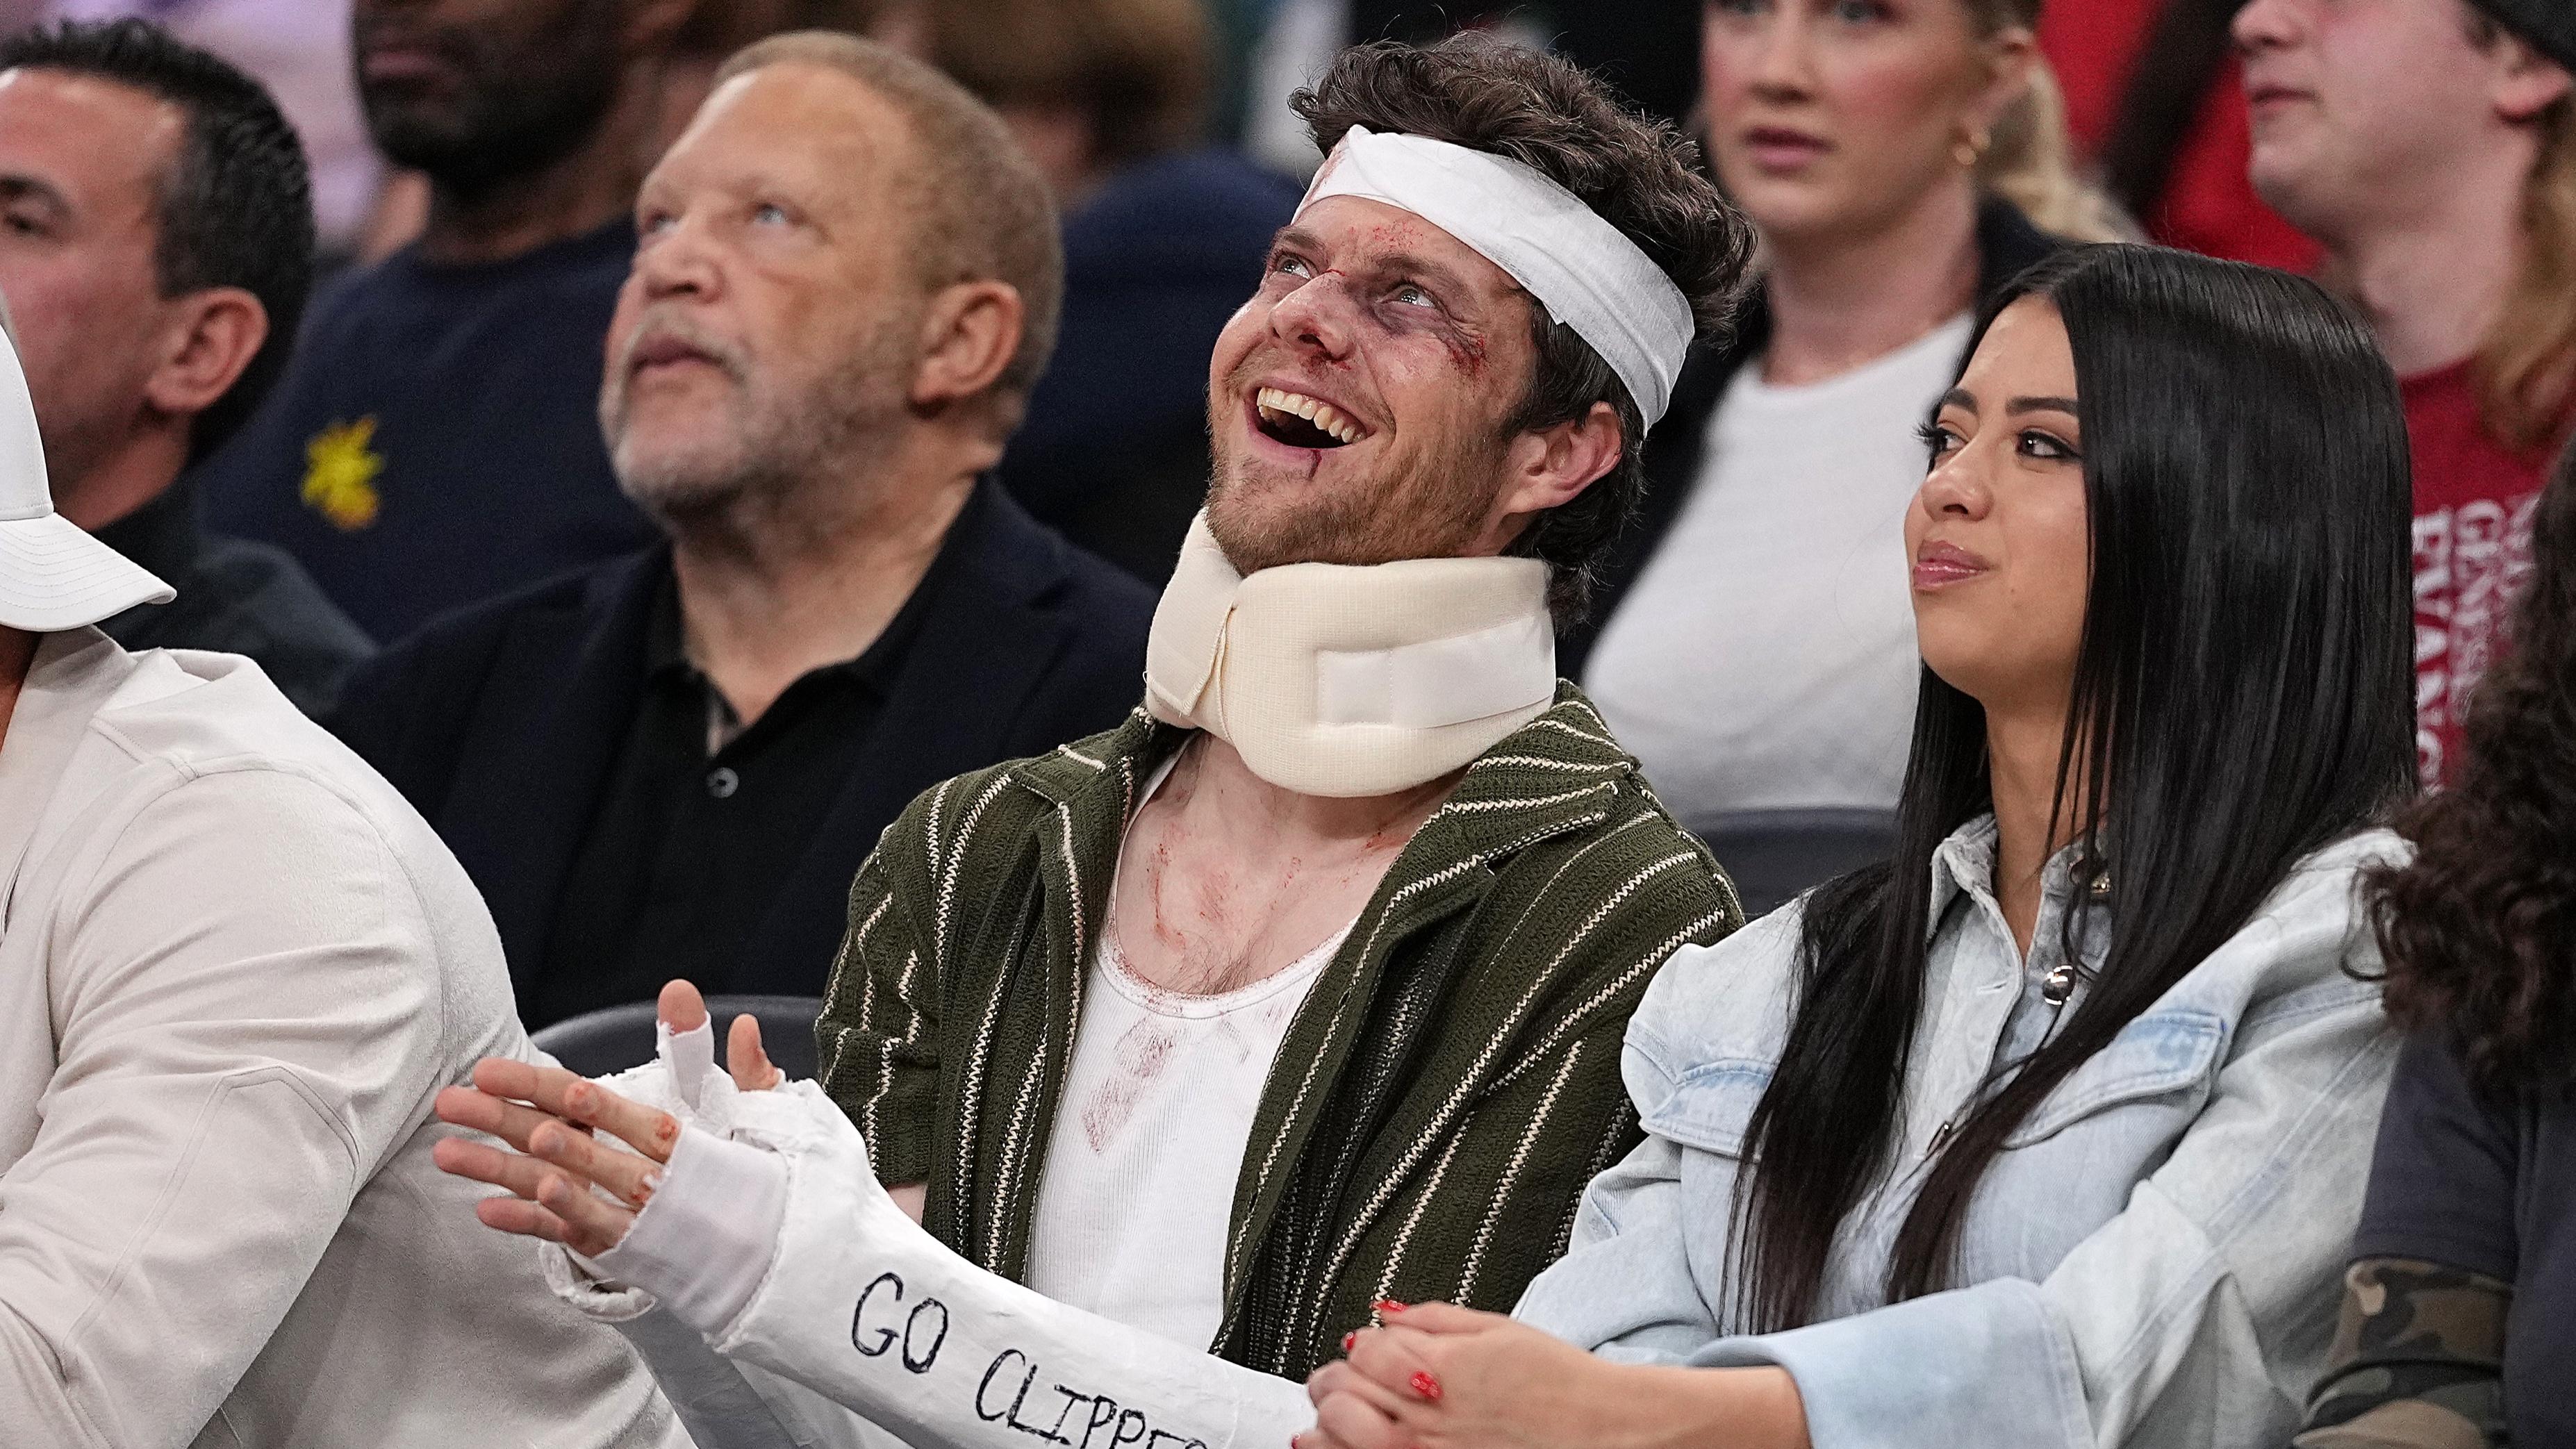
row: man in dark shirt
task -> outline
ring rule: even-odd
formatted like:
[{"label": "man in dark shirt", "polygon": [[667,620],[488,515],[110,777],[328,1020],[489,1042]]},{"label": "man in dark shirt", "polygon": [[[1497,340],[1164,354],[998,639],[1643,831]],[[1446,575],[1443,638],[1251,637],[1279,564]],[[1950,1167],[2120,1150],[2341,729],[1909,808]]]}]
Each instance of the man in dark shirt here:
[{"label": "man in dark shirt", "polygon": [[270,546],[201,534],[182,469],[229,438],[277,377],[310,284],[314,242],[305,159],[290,127],[257,82],[152,26],[130,21],[29,31],[0,44],[0,270],[37,412],[52,490],[59,512],[175,587],[175,602],[126,610],[100,626],[126,648],[189,647],[249,655],[300,708],[318,712],[373,645],[289,557]]},{"label": "man in dark shirt", "polygon": [[991,113],[929,68],[850,39],[828,64],[800,58],[795,37],[744,53],[643,187],[636,209],[641,245],[610,330],[599,412],[622,487],[660,524],[668,543],[434,624],[361,674],[334,726],[436,824],[490,902],[530,1025],[651,994],[677,974],[716,990],[818,995],[842,933],[849,880],[911,796],[938,780],[1116,723],[1134,702],[1153,602],[1146,589],[1030,520],[988,474],[1052,345],[1063,274],[1045,184]]},{"label": "man in dark shirt", "polygon": [[352,24],[360,91],[371,133],[386,156],[429,177],[432,203],[421,239],[380,264],[345,275],[321,293],[294,362],[265,410],[203,473],[209,516],[220,528],[285,546],[364,628],[391,641],[436,614],[628,551],[651,540],[650,524],[620,496],[594,420],[601,342],[634,246],[629,207],[659,124],[658,85],[665,56],[690,7],[675,0],[355,0]]}]

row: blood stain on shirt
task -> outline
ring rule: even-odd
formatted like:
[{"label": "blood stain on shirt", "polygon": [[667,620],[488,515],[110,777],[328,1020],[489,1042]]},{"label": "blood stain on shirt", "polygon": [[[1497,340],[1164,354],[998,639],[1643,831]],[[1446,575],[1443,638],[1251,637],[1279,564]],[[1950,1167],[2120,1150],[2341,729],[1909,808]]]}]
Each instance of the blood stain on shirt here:
[{"label": "blood stain on shirt", "polygon": [[1144,1094],[1168,1067],[1176,1038],[1170,1027],[1156,1020],[1136,1022],[1120,1039],[1112,1052],[1116,1072],[1100,1084],[1080,1113],[1086,1140],[1095,1153],[1102,1153],[1131,1118]]}]

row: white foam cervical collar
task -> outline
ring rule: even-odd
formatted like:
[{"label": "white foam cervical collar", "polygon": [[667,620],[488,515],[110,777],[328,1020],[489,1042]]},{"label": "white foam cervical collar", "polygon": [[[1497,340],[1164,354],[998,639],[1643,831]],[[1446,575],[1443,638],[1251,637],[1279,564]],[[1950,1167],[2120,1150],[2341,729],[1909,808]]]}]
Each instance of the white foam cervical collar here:
[{"label": "white foam cervical collar", "polygon": [[1503,156],[1417,136],[1375,133],[1354,125],[1319,170],[1299,210],[1331,196],[1355,196],[1415,213],[1496,264],[1596,351],[1622,381],[1649,428],[1663,416],[1696,327],[1690,305],[1678,287],[1634,242],[1568,190],[1529,166]]},{"label": "white foam cervical collar", "polygon": [[1534,559],[1427,558],[1364,567],[1306,563],[1237,574],[1201,516],[1194,524],[1153,619],[1147,658],[1147,709],[1164,722],[1204,730],[1232,744],[1255,775],[1286,790],[1323,797],[1361,797],[1403,791],[1460,769],[1550,706],[1556,682],[1553,628],[1547,605],[1548,566]]}]

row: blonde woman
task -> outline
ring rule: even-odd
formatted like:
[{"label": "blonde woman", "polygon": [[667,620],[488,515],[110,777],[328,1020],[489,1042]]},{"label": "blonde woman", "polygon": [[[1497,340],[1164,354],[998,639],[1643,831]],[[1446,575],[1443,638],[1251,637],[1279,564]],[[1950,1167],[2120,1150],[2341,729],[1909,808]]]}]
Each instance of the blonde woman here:
[{"label": "blonde woman", "polygon": [[1602,572],[1590,626],[1566,638],[1561,654],[1685,820],[1747,809],[1893,806],[1913,709],[1916,665],[1898,527],[1922,466],[1915,430],[1957,370],[1976,305],[2058,244],[2048,230],[2102,236],[2108,209],[2068,171],[2062,117],[2033,50],[2040,0],[1717,0],[1706,7],[1702,64],[1709,153],[1725,189],[1759,229],[1768,269],[1731,342],[1695,358],[1648,450],[1646,513]]}]

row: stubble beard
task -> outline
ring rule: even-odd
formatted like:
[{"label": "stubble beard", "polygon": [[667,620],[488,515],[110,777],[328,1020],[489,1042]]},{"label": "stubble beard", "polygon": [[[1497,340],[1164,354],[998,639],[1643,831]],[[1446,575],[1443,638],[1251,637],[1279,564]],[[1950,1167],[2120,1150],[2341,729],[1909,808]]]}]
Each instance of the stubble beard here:
[{"label": "stubble beard", "polygon": [[[1215,445],[1207,514],[1211,533],[1239,574],[1303,562],[1366,566],[1402,560],[1464,555],[1483,532],[1498,490],[1503,450],[1499,439],[1485,439],[1481,444],[1406,450],[1378,475],[1325,485],[1290,469],[1244,457],[1222,442]],[[1215,436],[1227,436],[1222,423]]]},{"label": "stubble beard", "polygon": [[620,490],[672,535],[771,533],[782,526],[799,532],[827,530],[830,518],[856,497],[872,441],[891,433],[905,412],[899,372],[870,348],[850,357],[814,385],[783,396],[741,373],[732,373],[735,392],[719,426],[697,430],[691,443],[642,456],[630,440],[626,400],[621,394],[602,407]]}]

